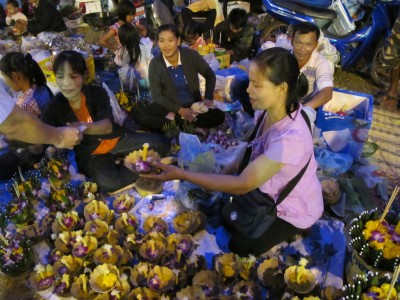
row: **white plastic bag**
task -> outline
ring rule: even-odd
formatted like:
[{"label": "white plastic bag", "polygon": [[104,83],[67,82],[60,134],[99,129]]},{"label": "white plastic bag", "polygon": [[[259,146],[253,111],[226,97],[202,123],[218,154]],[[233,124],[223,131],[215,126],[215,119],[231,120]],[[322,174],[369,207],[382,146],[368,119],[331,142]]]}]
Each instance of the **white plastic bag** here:
[{"label": "white plastic bag", "polygon": [[220,65],[219,61],[216,58],[214,54],[215,53],[210,53],[206,55],[203,58],[208,64],[213,71],[215,72],[219,69]]},{"label": "white plastic bag", "polygon": [[115,122],[121,126],[123,126],[124,121],[127,116],[126,112],[121,108],[114,94],[108,87],[104,82],[102,85],[103,87],[106,91],[109,97],[114,119]]}]

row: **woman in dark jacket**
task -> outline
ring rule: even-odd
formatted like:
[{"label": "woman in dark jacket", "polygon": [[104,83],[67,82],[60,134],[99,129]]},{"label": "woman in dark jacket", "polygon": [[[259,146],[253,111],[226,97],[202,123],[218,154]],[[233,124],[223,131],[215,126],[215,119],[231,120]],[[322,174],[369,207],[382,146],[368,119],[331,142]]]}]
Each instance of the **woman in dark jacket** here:
[{"label": "woman in dark jacket", "polygon": [[76,159],[79,170],[93,179],[103,191],[109,192],[117,190],[128,185],[136,180],[138,176],[124,166],[116,164],[116,158],[125,156],[132,151],[141,149],[144,143],[148,143],[150,147],[163,156],[169,151],[169,142],[164,136],[150,133],[138,133],[125,130],[114,123],[112,111],[107,93],[102,87],[94,86],[83,86],[87,72],[85,60],[79,53],[71,50],[62,52],[56,57],[53,67],[56,77],[56,81],[61,92],[50,102],[45,111],[43,117],[44,122],[56,126],[70,125],[80,129],[83,133],[83,139],[79,145],[75,146]]},{"label": "woman in dark jacket", "polygon": [[[213,108],[213,96],[216,79],[215,74],[201,56],[196,52],[192,50],[179,47],[180,43],[180,38],[176,26],[168,24],[158,27],[158,45],[161,51],[161,55],[152,59],[149,68],[149,72],[150,90],[154,103],[145,108],[134,112],[134,117],[136,121],[144,127],[159,131],[168,123],[174,120],[180,128],[185,122],[194,123],[194,127],[199,129],[216,127],[224,122],[224,113],[218,109]],[[206,79],[205,94],[205,100],[201,99],[200,89],[198,75],[200,74]],[[208,108],[208,112],[200,113],[192,109],[193,103],[201,101]]]}]

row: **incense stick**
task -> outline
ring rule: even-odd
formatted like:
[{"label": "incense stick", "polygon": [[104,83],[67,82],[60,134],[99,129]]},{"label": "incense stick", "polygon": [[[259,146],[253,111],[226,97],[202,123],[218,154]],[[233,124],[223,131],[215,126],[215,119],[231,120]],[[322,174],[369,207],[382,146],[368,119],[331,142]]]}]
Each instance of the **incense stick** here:
[{"label": "incense stick", "polygon": [[399,190],[399,188],[400,187],[396,186],[392,194],[390,199],[387,204],[383,213],[380,219],[380,224],[385,218],[385,217],[389,210],[393,202],[396,197]]},{"label": "incense stick", "polygon": [[386,300],[389,300],[391,295],[391,293],[393,289],[395,284],[396,284],[400,271],[400,266],[398,265],[395,269],[395,271],[394,271],[390,287],[387,295]]},{"label": "incense stick", "polygon": [[222,34],[220,31],[219,40],[219,47],[221,47],[221,44]]}]

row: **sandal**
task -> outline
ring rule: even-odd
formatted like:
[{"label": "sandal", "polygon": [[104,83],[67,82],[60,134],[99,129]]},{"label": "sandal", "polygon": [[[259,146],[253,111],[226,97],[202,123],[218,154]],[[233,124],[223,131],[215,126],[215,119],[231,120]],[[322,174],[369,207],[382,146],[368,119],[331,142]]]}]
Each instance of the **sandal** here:
[{"label": "sandal", "polygon": [[[390,95],[386,93],[384,94],[379,94],[375,97],[374,98],[374,105],[382,105],[388,108],[387,106],[391,107],[392,105],[392,103],[397,103],[397,96],[390,96]],[[397,107],[397,104],[396,105]]]}]

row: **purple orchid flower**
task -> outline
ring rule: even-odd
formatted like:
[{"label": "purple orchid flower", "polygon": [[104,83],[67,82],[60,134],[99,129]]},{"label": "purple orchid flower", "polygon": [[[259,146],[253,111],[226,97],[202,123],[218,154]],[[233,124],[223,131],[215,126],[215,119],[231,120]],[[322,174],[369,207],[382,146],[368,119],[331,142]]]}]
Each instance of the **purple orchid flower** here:
[{"label": "purple orchid flower", "polygon": [[72,217],[65,217],[64,219],[63,217],[63,222],[66,227],[68,227],[68,228],[73,226],[73,221],[74,221]]},{"label": "purple orchid flower", "polygon": [[67,287],[65,282],[61,282],[60,284],[56,285],[54,289],[54,293],[59,294],[61,294],[65,292],[66,287]]},{"label": "purple orchid flower", "polygon": [[369,240],[372,241],[376,241],[381,243],[385,241],[384,236],[385,235],[381,232],[377,230],[373,230],[375,231],[371,231],[371,236]]},{"label": "purple orchid flower", "polygon": [[87,247],[83,245],[80,245],[73,250],[73,254],[77,257],[82,257],[86,255],[88,251],[88,247]]},{"label": "purple orchid flower", "polygon": [[49,277],[42,279],[38,282],[38,285],[40,289],[45,289],[51,286],[52,284],[53,286],[54,280],[54,276],[50,276],[52,277]]},{"label": "purple orchid flower", "polygon": [[149,287],[150,287],[155,290],[159,290],[161,286],[161,282],[160,278],[156,275],[154,277],[150,279],[149,283]]}]

